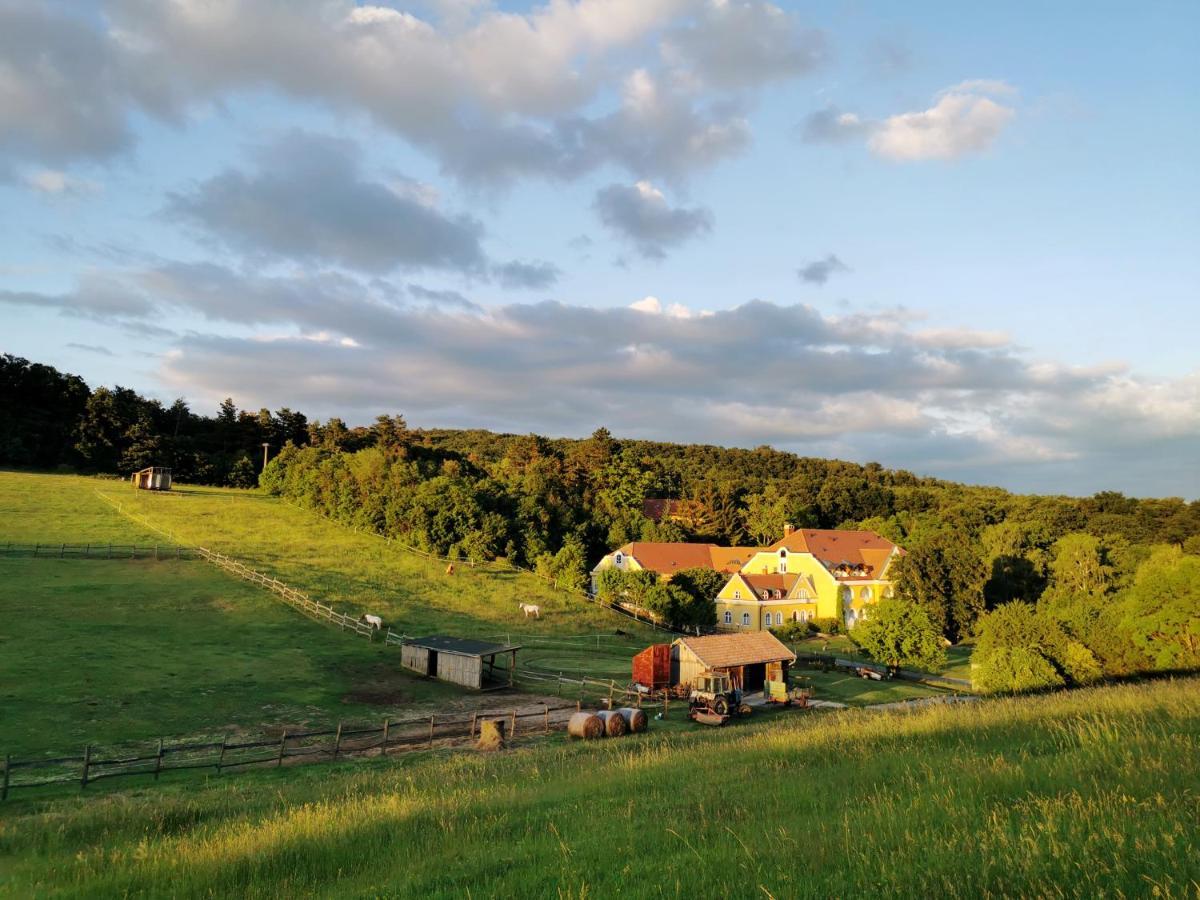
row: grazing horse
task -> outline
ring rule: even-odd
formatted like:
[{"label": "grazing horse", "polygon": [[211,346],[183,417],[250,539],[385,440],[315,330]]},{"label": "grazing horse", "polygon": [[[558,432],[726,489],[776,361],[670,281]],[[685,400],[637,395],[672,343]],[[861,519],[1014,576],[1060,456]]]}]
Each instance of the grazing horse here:
[{"label": "grazing horse", "polygon": [[360,618],[360,620],[375,630],[381,630],[383,627],[383,622],[381,617],[373,614],[363,614]]},{"label": "grazing horse", "polygon": [[540,618],[540,608],[538,605],[523,603],[519,603],[519,610],[524,613],[525,617],[527,618],[531,615],[536,618]]}]

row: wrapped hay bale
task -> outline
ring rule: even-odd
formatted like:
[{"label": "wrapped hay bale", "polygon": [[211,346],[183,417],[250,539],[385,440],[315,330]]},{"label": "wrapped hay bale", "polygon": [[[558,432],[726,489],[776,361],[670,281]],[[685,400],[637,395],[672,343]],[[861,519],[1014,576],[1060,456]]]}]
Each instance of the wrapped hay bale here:
[{"label": "wrapped hay bale", "polygon": [[628,729],[626,720],[618,710],[602,710],[596,714],[604,723],[605,734],[609,737],[619,737],[625,735]]},{"label": "wrapped hay bale", "polygon": [[493,751],[504,749],[505,744],[505,721],[501,719],[491,720],[484,720],[480,721],[480,734],[477,746],[478,750]]},{"label": "wrapped hay bale", "polygon": [[569,719],[567,729],[569,736],[586,739],[595,739],[601,737],[605,730],[605,724],[598,716],[587,712],[577,712]]},{"label": "wrapped hay bale", "polygon": [[643,732],[648,728],[648,721],[646,713],[641,709],[629,707],[625,707],[617,710],[625,720],[628,733],[635,734]]}]

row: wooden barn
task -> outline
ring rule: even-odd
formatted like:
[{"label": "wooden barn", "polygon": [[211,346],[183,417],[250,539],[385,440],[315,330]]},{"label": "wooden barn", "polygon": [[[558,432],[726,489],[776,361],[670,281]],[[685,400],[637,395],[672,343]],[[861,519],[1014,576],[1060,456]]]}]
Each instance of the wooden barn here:
[{"label": "wooden barn", "polygon": [[159,491],[170,491],[172,484],[172,469],[164,467],[148,467],[133,474],[130,478],[135,489]]},{"label": "wooden barn", "polygon": [[406,639],[401,649],[401,661],[403,666],[420,674],[459,684],[477,690],[486,690],[513,686],[516,654],[521,647],[475,640],[436,635],[428,637]]},{"label": "wooden barn", "polygon": [[746,692],[762,691],[767,680],[786,681],[788,667],[795,662],[796,656],[772,634],[766,631],[679,638],[671,646],[672,677],[680,684],[690,685],[695,677],[706,671],[728,672],[734,686]]}]

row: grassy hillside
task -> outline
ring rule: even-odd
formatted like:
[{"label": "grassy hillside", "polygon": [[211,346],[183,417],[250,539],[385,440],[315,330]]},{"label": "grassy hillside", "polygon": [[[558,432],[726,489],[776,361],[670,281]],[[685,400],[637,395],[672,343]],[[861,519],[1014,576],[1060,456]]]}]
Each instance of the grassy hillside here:
[{"label": "grassy hillside", "polygon": [[118,515],[94,492],[99,488],[111,493],[125,492],[129,486],[121,481],[65,475],[46,475],[0,470],[0,542],[105,544],[109,543],[151,545],[164,539],[152,531]]},{"label": "grassy hillside", "polygon": [[269,594],[199,561],[93,561],[0,558],[0,667],[0,701],[3,705],[0,752],[22,757],[47,750],[78,752],[85,742],[108,743],[176,735],[213,734],[359,718],[373,720],[423,702],[451,703],[459,696],[449,686],[406,677],[399,672],[395,652],[324,629],[277,602]]},{"label": "grassy hillside", "polygon": [[787,897],[1194,896],[1200,880],[1200,694],[1196,680],[1108,688],[895,713],[849,712],[801,715],[720,732],[656,733],[602,743],[567,745],[557,736],[538,747],[495,755],[410,758],[256,773],[234,781],[165,785],[159,789],[43,802],[20,801],[0,810],[0,892],[15,896],[399,896],[547,897],[668,896]]}]

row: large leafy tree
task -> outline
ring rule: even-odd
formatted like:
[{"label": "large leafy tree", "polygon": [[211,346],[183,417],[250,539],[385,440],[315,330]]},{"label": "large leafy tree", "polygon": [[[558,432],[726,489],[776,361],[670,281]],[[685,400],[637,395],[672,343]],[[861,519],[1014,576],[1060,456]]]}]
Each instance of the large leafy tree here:
[{"label": "large leafy tree", "polygon": [[972,657],[974,686],[982,692],[1018,692],[1060,686],[1067,683],[1087,684],[1101,677],[1101,667],[1091,651],[1064,631],[1057,621],[1029,603],[1013,602],[1001,606],[985,615],[979,623],[979,637]]},{"label": "large leafy tree", "polygon": [[850,638],[873,659],[894,668],[909,667],[935,672],[945,666],[946,658],[941,631],[930,618],[924,607],[910,601],[895,599],[885,599],[873,606],[868,617],[851,630]]},{"label": "large leafy tree", "polygon": [[1200,557],[1184,554],[1176,547],[1157,549],[1139,569],[1133,585],[1126,594],[1124,613],[1130,638],[1147,656],[1154,667],[1160,669],[1200,669]]},{"label": "large leafy tree", "polygon": [[983,588],[987,573],[979,552],[965,533],[944,528],[931,532],[924,541],[909,549],[906,556],[896,562],[897,595],[924,608],[935,625],[952,641],[958,641],[970,635],[984,607]]}]

